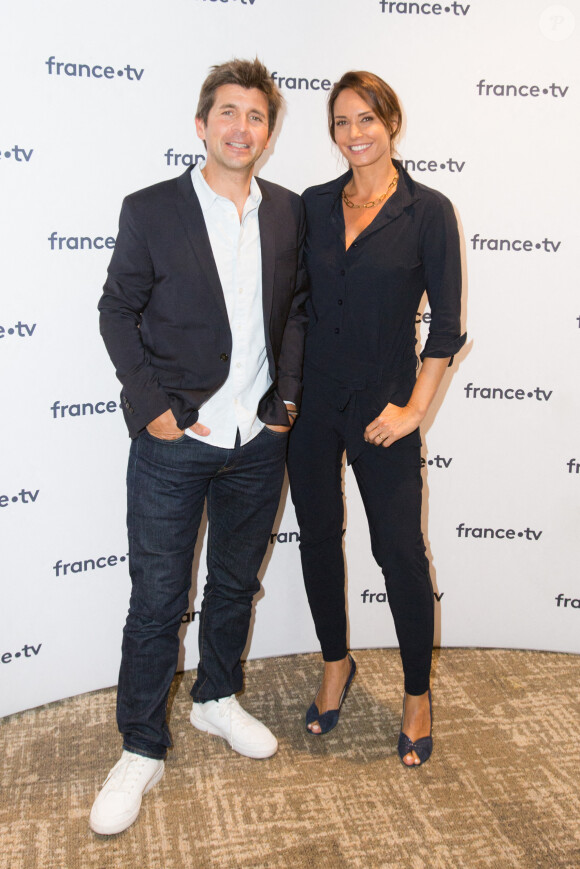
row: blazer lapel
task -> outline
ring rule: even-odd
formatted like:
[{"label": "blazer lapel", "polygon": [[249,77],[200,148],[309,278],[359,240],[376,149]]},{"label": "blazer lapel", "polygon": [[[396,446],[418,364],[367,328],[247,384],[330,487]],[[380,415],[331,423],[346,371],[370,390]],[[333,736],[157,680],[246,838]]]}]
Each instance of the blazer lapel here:
[{"label": "blazer lapel", "polygon": [[191,181],[191,170],[189,169],[177,179],[178,195],[176,204],[178,213],[185,229],[188,240],[224,317],[228,319],[226,304],[217,268],[213,254],[202,210]]},{"label": "blazer lapel", "polygon": [[262,294],[264,321],[267,336],[269,336],[269,326],[272,308],[273,296],[275,261],[275,247],[276,239],[274,225],[274,209],[268,191],[264,189],[260,183],[260,179],[256,178],[262,194],[262,200],[259,207],[259,218],[262,276]]}]

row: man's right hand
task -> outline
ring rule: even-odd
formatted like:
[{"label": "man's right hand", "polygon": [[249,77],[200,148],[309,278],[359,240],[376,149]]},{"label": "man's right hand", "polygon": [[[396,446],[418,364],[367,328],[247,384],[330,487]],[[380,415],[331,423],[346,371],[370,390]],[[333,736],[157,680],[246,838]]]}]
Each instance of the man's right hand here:
[{"label": "man's right hand", "polygon": [[[154,437],[163,440],[174,440],[183,436],[184,431],[178,428],[174,414],[170,408],[158,417],[150,422],[146,427],[148,432]],[[202,437],[210,434],[210,429],[200,423],[196,423],[189,429]]]}]

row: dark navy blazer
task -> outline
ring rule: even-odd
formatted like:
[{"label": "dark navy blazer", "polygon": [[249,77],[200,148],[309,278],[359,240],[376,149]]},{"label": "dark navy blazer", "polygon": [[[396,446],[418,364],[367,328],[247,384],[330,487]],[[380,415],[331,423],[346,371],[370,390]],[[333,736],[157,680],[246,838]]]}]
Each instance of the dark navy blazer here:
[{"label": "dark navy blazer", "polygon": [[[190,168],[180,176],[129,195],[123,202],[117,240],[99,306],[101,333],[123,387],[121,401],[130,436],[135,437],[153,419],[171,407],[181,430],[197,422],[199,407],[223,385],[229,373],[232,339],[225,301],[200,204],[192,186]],[[257,179],[262,195],[259,211],[262,269],[262,287],[265,336],[272,385],[259,403],[259,419],[268,424],[287,424],[284,400],[300,403],[305,320],[306,280],[300,265],[304,233],[304,210],[299,196],[275,184]]]}]

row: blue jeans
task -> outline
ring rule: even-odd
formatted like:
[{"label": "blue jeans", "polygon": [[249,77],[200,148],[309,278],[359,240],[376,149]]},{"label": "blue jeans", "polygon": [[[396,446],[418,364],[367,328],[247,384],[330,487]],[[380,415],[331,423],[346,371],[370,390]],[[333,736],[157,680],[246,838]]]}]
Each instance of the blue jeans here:
[{"label": "blue jeans", "polygon": [[200,662],[191,695],[198,702],[229,696],[242,688],[243,678],[240,660],[247,638],[254,594],[260,589],[257,574],[266,551],[279,502],[285,464],[287,435],[265,428],[246,445],[224,450],[185,436],[173,441],[157,440],[145,430],[132,442],[127,473],[129,560],[132,589],[128,616],[124,630],[117,700],[117,721],[126,749],[145,756],[162,759],[171,743],[166,717],[168,695],[177,664],[181,618],[187,610],[194,551],[205,499],[208,513],[207,576],[200,616],[199,635]]}]

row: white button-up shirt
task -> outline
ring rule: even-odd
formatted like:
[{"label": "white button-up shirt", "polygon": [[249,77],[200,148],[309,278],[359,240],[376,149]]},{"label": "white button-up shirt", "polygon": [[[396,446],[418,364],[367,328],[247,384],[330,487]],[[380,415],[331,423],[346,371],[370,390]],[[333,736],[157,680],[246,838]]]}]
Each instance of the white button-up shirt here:
[{"label": "white button-up shirt", "polygon": [[263,320],[261,254],[258,211],[262,196],[256,180],[252,177],[249,194],[240,219],[235,203],[211,190],[202,174],[203,164],[198,163],[191,172],[193,186],[200,203],[224,295],[232,337],[232,347],[229,376],[221,388],[201,406],[198,421],[210,429],[211,433],[205,437],[186,429],[189,436],[215,446],[230,449],[234,447],[238,428],[242,445],[248,442],[260,432],[264,425],[257,417],[258,403],[272,382],[269,372]]}]

